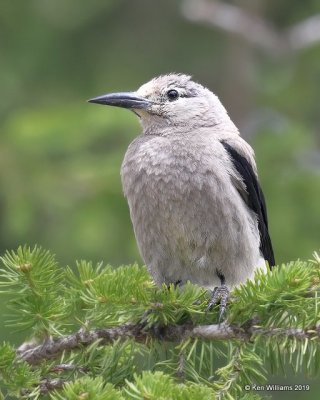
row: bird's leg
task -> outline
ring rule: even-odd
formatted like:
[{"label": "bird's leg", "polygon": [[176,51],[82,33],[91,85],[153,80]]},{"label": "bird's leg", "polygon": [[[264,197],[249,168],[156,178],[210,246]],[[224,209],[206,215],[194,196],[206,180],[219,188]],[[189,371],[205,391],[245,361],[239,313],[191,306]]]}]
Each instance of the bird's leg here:
[{"label": "bird's leg", "polygon": [[173,284],[174,289],[178,289],[177,288],[182,286],[182,280],[176,280],[178,281],[167,283],[165,283],[166,286],[169,291],[171,286],[172,287]]},{"label": "bird's leg", "polygon": [[176,288],[182,285],[182,280],[176,280],[178,281],[174,282],[174,287]]},{"label": "bird's leg", "polygon": [[226,310],[227,303],[229,298],[229,290],[227,286],[226,285],[222,285],[219,287],[215,287],[213,291],[212,292],[212,296],[209,302],[207,307],[207,311],[208,311],[215,305],[219,302],[220,302],[219,322],[220,322]]},{"label": "bird's leg", "polygon": [[211,310],[213,306],[220,302],[219,322],[220,322],[226,310],[226,308],[230,293],[228,288],[225,283],[225,278],[223,274],[220,273],[222,272],[217,271],[217,274],[221,282],[221,286],[217,287],[216,286],[212,292],[212,295],[207,307],[207,311]]}]

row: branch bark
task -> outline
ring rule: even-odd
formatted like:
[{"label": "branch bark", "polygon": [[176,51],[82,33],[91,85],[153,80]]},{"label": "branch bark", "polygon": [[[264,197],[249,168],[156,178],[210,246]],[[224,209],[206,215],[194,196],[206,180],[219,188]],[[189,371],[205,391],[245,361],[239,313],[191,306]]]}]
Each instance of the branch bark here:
[{"label": "branch bark", "polygon": [[262,335],[267,337],[274,336],[284,336],[301,340],[308,338],[316,340],[320,340],[320,329],[308,330],[299,329],[271,328],[262,328],[256,325],[247,326],[246,328],[241,328],[224,323],[220,324],[191,326],[190,324],[178,325],[171,325],[163,327],[160,332],[154,329],[146,327],[140,324],[128,324],[118,327],[99,329],[88,331],[82,329],[75,333],[61,337],[49,340],[39,345],[28,346],[28,348],[21,347],[18,351],[19,357],[32,365],[38,364],[45,360],[56,358],[64,352],[68,352],[86,347],[99,340],[102,345],[107,345],[118,339],[124,340],[129,339],[133,339],[138,342],[146,343],[149,339],[154,338],[169,342],[178,342],[190,338],[197,338],[205,340],[225,340],[236,339],[246,341],[250,340],[256,335]]},{"label": "branch bark", "polygon": [[278,31],[271,23],[253,14],[248,13],[238,6],[219,1],[199,0],[195,1],[191,0],[184,0],[182,4],[182,14],[188,21],[210,25],[229,33],[238,35],[253,45],[277,56],[289,51],[296,51],[310,46],[320,41],[320,14],[315,15],[304,20],[294,25],[283,31]]}]

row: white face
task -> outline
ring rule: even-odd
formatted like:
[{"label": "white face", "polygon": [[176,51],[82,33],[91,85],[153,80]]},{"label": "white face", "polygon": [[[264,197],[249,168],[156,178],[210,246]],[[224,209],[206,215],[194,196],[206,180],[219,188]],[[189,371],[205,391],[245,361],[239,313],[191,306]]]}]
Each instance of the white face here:
[{"label": "white face", "polygon": [[225,119],[227,114],[224,108],[217,97],[207,89],[196,83],[191,81],[189,77],[182,75],[169,75],[156,78],[140,87],[136,92],[137,96],[146,99],[152,104],[145,110],[139,109],[134,111],[141,119],[142,126],[146,129],[155,125],[164,127],[173,126],[177,127],[190,126],[215,126],[222,118]]},{"label": "white face", "polygon": [[140,118],[144,133],[150,133],[154,135],[168,135],[174,130],[179,130],[183,133],[191,132],[196,132],[196,128],[211,128],[218,125],[221,129],[223,124],[225,129],[235,129],[226,111],[217,97],[211,91],[197,83],[192,81],[189,76],[178,74],[170,74],[155,78],[149,82],[143,85],[135,92],[131,92],[109,93],[89,100],[88,102],[130,109],[136,113]]}]

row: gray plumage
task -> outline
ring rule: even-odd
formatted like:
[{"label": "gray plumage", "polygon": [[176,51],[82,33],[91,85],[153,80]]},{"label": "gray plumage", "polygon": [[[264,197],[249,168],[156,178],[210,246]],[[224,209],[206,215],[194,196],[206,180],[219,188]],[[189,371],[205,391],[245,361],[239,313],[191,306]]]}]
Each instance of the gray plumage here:
[{"label": "gray plumage", "polygon": [[169,74],[154,79],[140,87],[136,92],[105,95],[91,100],[92,102],[130,108],[139,116],[143,131],[129,146],[124,158],[121,170],[123,189],[128,202],[135,234],[141,255],[157,284],[184,283],[189,280],[209,289],[224,283],[230,288],[253,277],[256,267],[266,268],[265,258],[269,259],[269,264],[274,264],[272,248],[268,232],[267,219],[263,195],[257,180],[257,173],[253,150],[242,138],[217,97],[206,88],[192,81],[189,76],[178,74]]}]

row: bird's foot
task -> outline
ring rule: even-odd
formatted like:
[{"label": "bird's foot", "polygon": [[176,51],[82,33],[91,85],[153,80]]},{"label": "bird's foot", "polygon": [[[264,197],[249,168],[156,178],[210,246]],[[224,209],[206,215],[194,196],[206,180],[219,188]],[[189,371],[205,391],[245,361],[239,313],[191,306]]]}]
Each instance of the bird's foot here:
[{"label": "bird's foot", "polygon": [[219,324],[226,310],[227,303],[230,295],[230,292],[227,286],[223,284],[219,287],[215,287],[213,291],[212,290],[212,295],[207,307],[207,311],[210,311],[214,305],[216,305],[219,301],[220,303],[219,322]]}]

